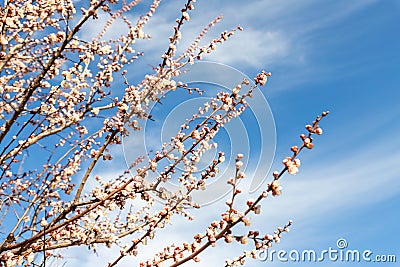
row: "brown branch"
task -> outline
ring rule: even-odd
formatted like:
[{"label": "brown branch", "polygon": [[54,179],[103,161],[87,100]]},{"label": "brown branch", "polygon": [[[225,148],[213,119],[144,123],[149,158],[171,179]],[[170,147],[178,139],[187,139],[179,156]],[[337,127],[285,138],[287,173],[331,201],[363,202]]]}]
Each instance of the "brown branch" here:
[{"label": "brown branch", "polygon": [[0,134],[0,144],[13,125],[17,120],[21,113],[25,108],[25,106],[30,98],[33,94],[36,89],[40,86],[41,82],[44,78],[55,62],[61,55],[64,50],[69,43],[87,20],[96,13],[97,9],[98,9],[104,4],[106,0],[100,0],[99,3],[89,10],[85,15],[77,24],[66,37],[62,44],[58,48],[54,50],[52,56],[43,69],[34,79],[30,85],[25,89],[25,93],[18,107],[13,114],[9,120],[7,120],[4,126],[4,130]]}]

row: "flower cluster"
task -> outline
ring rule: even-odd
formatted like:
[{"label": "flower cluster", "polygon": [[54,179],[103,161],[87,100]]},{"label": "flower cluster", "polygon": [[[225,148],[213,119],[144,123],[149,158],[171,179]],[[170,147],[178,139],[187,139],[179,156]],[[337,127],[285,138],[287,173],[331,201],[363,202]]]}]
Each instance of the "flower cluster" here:
[{"label": "flower cluster", "polygon": [[291,157],[286,157],[282,162],[286,168],[287,168],[289,173],[294,175],[297,174],[300,166],[300,160],[298,159],[294,159],[293,161]]},{"label": "flower cluster", "polygon": [[271,74],[269,71],[268,73],[264,71],[263,71],[257,75],[254,79],[254,80],[257,85],[261,85],[261,86],[265,85],[269,76],[271,76]]}]

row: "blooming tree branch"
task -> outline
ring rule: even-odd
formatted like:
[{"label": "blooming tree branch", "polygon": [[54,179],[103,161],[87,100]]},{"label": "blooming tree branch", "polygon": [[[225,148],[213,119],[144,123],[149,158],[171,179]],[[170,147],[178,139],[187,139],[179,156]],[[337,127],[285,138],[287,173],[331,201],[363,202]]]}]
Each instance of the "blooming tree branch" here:
[{"label": "blooming tree branch", "polygon": [[[151,36],[145,33],[145,27],[160,5],[161,0],[152,0],[146,13],[134,22],[127,14],[138,5],[139,1],[96,0],[84,1],[6,0],[0,10],[0,191],[0,266],[35,266],[49,257],[63,257],[57,251],[62,248],[85,246],[95,251],[99,244],[109,247],[116,245],[121,247],[120,253],[108,266],[116,266],[126,255],[136,256],[148,241],[157,238],[158,230],[167,226],[174,215],[180,215],[191,220],[195,219],[188,212],[189,208],[205,208],[191,199],[193,192],[207,190],[207,181],[216,177],[220,166],[226,159],[222,150],[201,174],[197,174],[197,166],[206,152],[216,146],[211,142],[222,128],[245,111],[256,87],[264,85],[271,73],[263,71],[255,77],[253,84],[245,78],[229,92],[219,92],[183,123],[177,133],[157,151],[148,153],[148,160],[140,156],[111,181],[94,175],[94,171],[101,163],[114,160],[111,149],[122,144],[123,138],[141,129],[141,122],[151,119],[150,105],[163,99],[168,92],[177,90],[202,93],[201,88],[192,88],[178,79],[187,66],[196,62],[243,29],[240,25],[229,31],[225,31],[202,47],[199,41],[223,18],[219,15],[206,26],[183,53],[177,54],[182,28],[189,22],[196,0],[187,0],[180,11],[166,50],[158,63],[139,82],[135,82],[129,72],[133,63],[144,54],[134,48],[138,40],[150,41]],[[313,148],[312,134],[323,134],[319,124],[326,111],[307,127],[308,134],[301,135],[302,145],[292,147],[293,156],[283,159],[284,169],[279,173],[273,172],[274,179],[257,199],[247,203],[247,209],[240,212],[234,206],[240,193],[237,182],[245,177],[240,154],[236,159],[235,176],[227,181],[232,187],[232,195],[226,204],[228,208],[219,221],[213,221],[204,233],[194,236],[194,241],[175,248],[169,246],[142,265],[155,266],[172,261],[171,266],[178,266],[191,260],[198,261],[200,254],[221,239],[229,242],[236,240],[243,244],[249,239],[254,240],[255,250],[279,241],[280,234],[288,229],[291,223],[279,229],[274,235],[261,238],[258,231],[250,231],[244,235],[233,235],[233,227],[240,223],[249,226],[249,213],[261,213],[259,202],[271,192],[274,197],[281,194],[279,179],[285,172],[296,174],[300,165],[297,156],[303,148]],[[103,17],[107,18],[105,24],[91,40],[83,32],[86,26]],[[117,21],[126,25],[126,32],[115,38],[105,38]],[[166,189],[165,184],[177,175],[179,187],[176,191]],[[250,254],[246,252],[235,260],[225,262],[229,265],[243,262]],[[162,199],[161,209],[154,204]],[[35,257],[44,251],[44,258]],[[179,165],[183,165],[183,171],[179,173]],[[194,126],[196,120],[202,120]]]}]

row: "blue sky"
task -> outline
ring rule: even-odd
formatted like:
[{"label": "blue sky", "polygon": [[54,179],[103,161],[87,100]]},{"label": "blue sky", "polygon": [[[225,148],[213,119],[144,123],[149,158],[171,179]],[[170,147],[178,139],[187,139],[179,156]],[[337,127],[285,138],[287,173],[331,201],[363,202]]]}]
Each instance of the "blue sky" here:
[{"label": "blue sky", "polygon": [[[263,91],[275,118],[277,140],[274,170],[281,168],[280,161],[289,154],[289,147],[299,143],[298,135],[303,132],[303,127],[322,111],[328,110],[332,113],[321,123],[325,133],[316,139],[316,148],[301,155],[302,164],[299,175],[283,177],[283,195],[275,199],[267,199],[261,216],[253,218],[254,225],[269,233],[292,218],[295,223],[290,233],[285,234],[280,245],[274,249],[309,249],[322,250],[334,246],[339,238],[346,238],[350,249],[371,250],[376,254],[395,254],[400,262],[399,228],[400,179],[399,175],[400,145],[400,94],[398,90],[400,54],[399,49],[400,2],[395,0],[379,1],[238,1],[203,1],[199,0],[188,24],[184,25],[182,46],[186,47],[205,24],[221,13],[225,18],[210,34],[208,38],[218,35],[221,30],[230,29],[240,24],[245,28],[206,59],[229,65],[253,78],[262,68],[272,72],[272,76]],[[146,54],[143,64],[155,65],[166,47],[177,12],[184,1],[165,1],[161,5],[154,18],[145,30],[153,35],[153,41],[139,44]],[[212,215],[196,214],[199,220],[192,225],[177,220],[168,232],[160,232],[165,241],[173,238],[178,241],[188,239],[211,219],[217,217],[222,206],[211,206],[217,212]],[[211,263],[217,267],[232,253],[241,251],[241,246],[234,248],[223,246],[209,252],[198,266],[204,266]],[[72,266],[75,259],[85,262],[85,266],[90,266],[100,258],[72,250],[73,255],[67,265]],[[341,265],[364,266],[366,263],[354,263],[325,262],[321,263],[296,263],[295,266],[334,266]],[[250,261],[249,266],[280,266],[286,263]],[[396,266],[392,263],[379,264],[369,263],[373,266]],[[123,264],[137,263],[135,259],[129,259]],[[99,173],[106,175],[106,170],[99,169]],[[89,30],[83,34],[91,35]]]}]

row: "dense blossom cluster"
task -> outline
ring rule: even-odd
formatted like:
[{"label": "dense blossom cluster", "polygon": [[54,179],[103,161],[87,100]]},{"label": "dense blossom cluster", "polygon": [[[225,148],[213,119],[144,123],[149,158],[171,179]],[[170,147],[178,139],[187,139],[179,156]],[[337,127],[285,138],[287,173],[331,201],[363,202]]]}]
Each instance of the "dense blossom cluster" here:
[{"label": "dense blossom cluster", "polygon": [[[125,256],[139,254],[141,247],[157,236],[157,229],[166,227],[176,213],[193,220],[186,208],[201,208],[190,196],[192,192],[207,189],[206,180],[217,176],[220,164],[225,161],[225,154],[221,151],[202,173],[196,173],[198,164],[206,151],[216,147],[212,140],[223,126],[243,113],[256,85],[264,85],[271,73],[263,71],[256,76],[254,86],[246,78],[229,93],[221,92],[206,103],[182,125],[179,131],[171,140],[149,156],[149,161],[139,158],[117,177],[110,181],[92,175],[94,168],[103,161],[113,160],[110,148],[114,145],[120,145],[124,136],[141,129],[139,121],[149,119],[148,109],[150,104],[163,98],[169,90],[201,91],[177,80],[187,64],[193,64],[228,40],[240,27],[224,32],[204,46],[200,45],[201,38],[223,18],[218,16],[207,25],[184,52],[177,56],[177,47],[182,36],[181,29],[189,20],[196,1],[187,0],[180,12],[167,49],[161,57],[160,63],[139,82],[133,84],[126,69],[144,54],[133,49],[137,39],[150,39],[144,28],[160,4],[160,0],[153,0],[146,13],[133,23],[125,15],[140,1],[94,0],[89,1],[57,0],[6,0],[0,10],[0,95],[2,99],[0,103],[0,219],[7,232],[0,232],[0,266],[36,266],[49,257],[63,257],[56,252],[60,247],[85,246],[95,251],[100,244],[110,247],[118,243],[122,250],[108,266],[115,266]],[[275,196],[281,194],[279,179],[285,171],[296,174],[300,165],[297,155],[304,147],[312,149],[312,134],[323,134],[318,124],[324,113],[311,125],[306,126],[309,135],[301,135],[303,143],[300,148],[292,147],[294,155],[284,160],[285,168],[279,173],[274,173],[274,179],[257,199],[247,201],[247,210],[239,211],[234,207],[236,196],[242,192],[237,186],[239,179],[246,179],[242,167],[243,155],[239,154],[235,163],[236,175],[226,181],[232,186],[232,196],[226,202],[228,209],[202,233],[196,234],[193,242],[186,242],[179,246],[169,246],[141,265],[146,266],[160,266],[164,261],[175,267],[190,260],[199,261],[199,254],[222,239],[229,243],[236,241],[244,245],[253,240],[256,249],[270,246],[272,242],[279,242],[280,235],[290,224],[261,239],[258,231],[250,231],[243,235],[233,234],[233,227],[238,224],[250,225],[250,213],[261,214],[260,201],[271,193]],[[100,16],[109,18],[96,37],[88,41],[81,34],[81,30],[86,24],[95,23]],[[105,39],[106,34],[117,20],[127,25],[127,32],[114,39]],[[178,174],[179,190],[173,193],[162,186],[169,178]],[[245,257],[254,256],[254,252],[246,252],[241,256],[225,263],[229,266],[244,262]],[[156,198],[163,200],[161,209],[155,208]],[[146,179],[151,173],[157,176],[153,183]],[[201,118],[202,122],[193,127],[191,123]],[[121,240],[128,236],[131,242],[124,244]],[[44,251],[45,259],[34,256]],[[177,165],[184,165],[183,171],[179,174]],[[90,179],[94,180],[92,189],[88,185]]]}]

